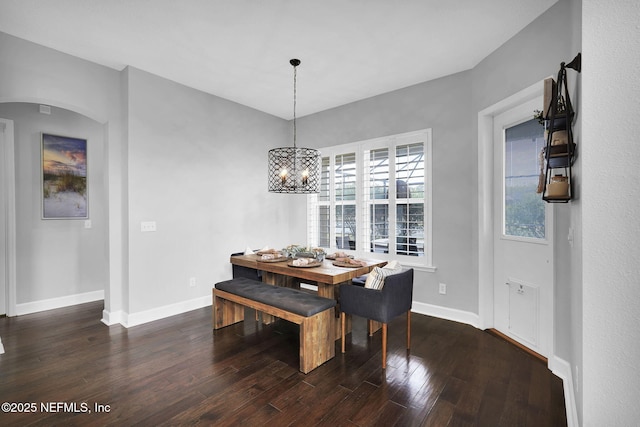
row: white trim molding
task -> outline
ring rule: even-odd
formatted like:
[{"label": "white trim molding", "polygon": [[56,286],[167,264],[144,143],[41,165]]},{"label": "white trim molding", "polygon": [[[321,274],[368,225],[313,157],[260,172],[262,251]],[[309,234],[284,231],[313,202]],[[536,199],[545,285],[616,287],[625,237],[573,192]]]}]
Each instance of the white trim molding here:
[{"label": "white trim molding", "polygon": [[579,420],[577,410],[574,386],[573,378],[570,364],[566,361],[556,356],[549,358],[549,367],[552,372],[563,381],[563,385],[565,401],[567,424],[568,427],[579,427]]},{"label": "white trim molding", "polygon": [[109,326],[117,324],[121,324],[124,314],[122,311],[109,312],[107,309],[103,310],[103,315],[101,320],[105,325]]},{"label": "white trim molding", "polygon": [[413,301],[411,311],[416,313],[467,324],[476,328],[479,328],[479,318],[477,314],[465,311],[424,303]]},{"label": "white trim molding", "polygon": [[16,316],[16,267],[17,263],[16,258],[16,210],[15,187],[15,149],[14,124],[12,120],[4,119],[0,119],[0,124],[2,124],[2,130],[4,137],[4,144],[0,144],[0,148],[3,152],[0,159],[4,159],[4,164],[0,166],[0,173],[4,174],[3,179],[5,187],[1,189],[4,194],[5,204],[4,224],[0,224],[0,227],[5,227],[5,234],[6,271],[2,273],[5,274],[6,298],[6,312],[7,316]]},{"label": "white trim molding", "polygon": [[104,300],[104,290],[95,291],[48,299],[19,304],[16,305],[16,315],[22,315],[71,306],[95,301]]},{"label": "white trim molding", "polygon": [[[116,313],[113,320],[119,316],[119,323],[126,328],[132,327],[153,321],[180,314],[208,306],[212,306],[212,295],[209,295],[164,306],[136,313]],[[105,322],[103,317],[103,323],[110,324]],[[103,316],[106,314],[103,311]]]}]

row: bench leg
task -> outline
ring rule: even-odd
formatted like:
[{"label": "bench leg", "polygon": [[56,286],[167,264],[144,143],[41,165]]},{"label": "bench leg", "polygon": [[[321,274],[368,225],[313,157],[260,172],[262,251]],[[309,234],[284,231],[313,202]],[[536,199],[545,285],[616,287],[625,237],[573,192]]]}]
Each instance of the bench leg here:
[{"label": "bench leg", "polygon": [[218,329],[244,320],[244,306],[224,299],[216,296],[214,289],[213,293],[212,316],[213,328]]},{"label": "bench leg", "polygon": [[333,330],[335,321],[334,314],[334,309],[328,309],[311,317],[305,318],[300,325],[300,371],[306,374],[335,356],[335,342]]}]

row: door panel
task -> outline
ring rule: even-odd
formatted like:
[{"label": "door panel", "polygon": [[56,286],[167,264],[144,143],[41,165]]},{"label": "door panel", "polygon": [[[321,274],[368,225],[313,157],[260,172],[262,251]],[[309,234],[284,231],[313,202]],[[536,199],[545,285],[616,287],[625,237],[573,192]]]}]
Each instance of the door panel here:
[{"label": "door panel", "polygon": [[541,194],[536,193],[539,171],[539,152],[544,144],[543,127],[533,120],[533,111],[543,104],[541,99],[535,99],[496,116],[494,122],[494,325],[497,330],[544,356],[549,356],[553,339],[553,228],[552,207],[541,200]]}]

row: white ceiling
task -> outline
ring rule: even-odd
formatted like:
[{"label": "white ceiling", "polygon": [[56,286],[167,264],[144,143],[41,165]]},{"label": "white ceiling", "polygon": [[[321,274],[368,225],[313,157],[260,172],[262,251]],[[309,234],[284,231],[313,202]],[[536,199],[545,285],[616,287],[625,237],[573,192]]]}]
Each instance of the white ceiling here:
[{"label": "white ceiling", "polygon": [[297,117],[302,116],[472,68],[488,55],[554,4],[556,0],[172,0],[0,0],[0,31],[119,70],[128,65],[289,120],[293,112],[293,69],[289,62],[292,57],[302,61],[297,73]]}]

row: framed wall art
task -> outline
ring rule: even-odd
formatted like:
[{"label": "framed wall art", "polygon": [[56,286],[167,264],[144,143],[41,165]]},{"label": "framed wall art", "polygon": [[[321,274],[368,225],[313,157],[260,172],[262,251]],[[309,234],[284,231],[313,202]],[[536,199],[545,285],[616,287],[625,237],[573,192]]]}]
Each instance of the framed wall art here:
[{"label": "framed wall art", "polygon": [[42,133],[41,144],[42,172],[42,219],[88,219],[87,149],[87,140],[83,139]]}]

